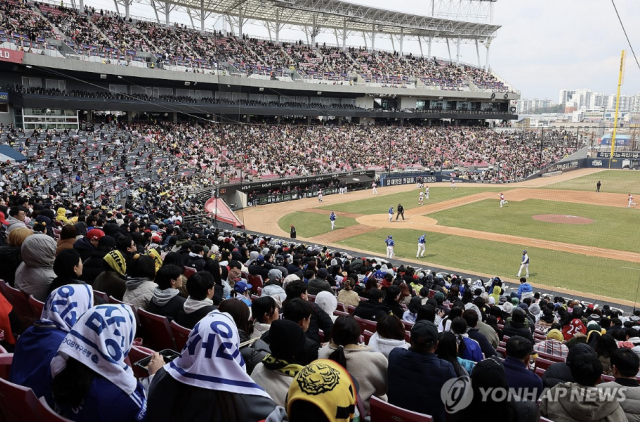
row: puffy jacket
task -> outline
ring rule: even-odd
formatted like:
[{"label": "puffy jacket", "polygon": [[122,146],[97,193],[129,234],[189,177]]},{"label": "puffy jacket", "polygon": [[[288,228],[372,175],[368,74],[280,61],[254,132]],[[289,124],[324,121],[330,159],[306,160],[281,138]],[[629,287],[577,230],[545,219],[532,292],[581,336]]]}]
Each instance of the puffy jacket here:
[{"label": "puffy jacket", "polygon": [[531,297],[533,294],[533,290],[532,286],[528,283],[525,282],[520,285],[518,289],[518,293],[517,294],[519,299],[522,299],[527,297]]},{"label": "puffy jacket", "polygon": [[[253,341],[252,343],[240,348],[241,354],[246,365],[246,371],[250,376],[256,365],[258,365],[270,352],[269,344],[258,338]],[[244,331],[239,329],[238,331],[240,342],[241,344],[250,340],[250,339]]]},{"label": "puffy jacket", "polygon": [[314,278],[309,280],[308,287],[308,294],[316,295],[322,291],[326,291],[332,293],[331,287],[328,281],[324,279]]},{"label": "puffy jacket", "polygon": [[444,404],[440,396],[442,387],[445,382],[457,376],[451,363],[441,359],[432,353],[421,353],[401,348],[395,348],[389,353],[388,370],[388,390],[387,394],[389,403],[411,411],[432,415],[435,422],[445,422],[445,411]]},{"label": "puffy jacket", "polygon": [[120,274],[115,271],[108,271],[106,270],[98,275],[92,285],[95,290],[103,292],[110,296],[122,301],[126,290],[126,280],[120,276]]},{"label": "puffy jacket", "polygon": [[73,248],[77,250],[80,255],[83,262],[91,256],[91,255],[96,249],[91,243],[89,239],[85,237],[82,237],[74,242]]},{"label": "puffy jacket", "polygon": [[532,334],[529,328],[523,323],[516,322],[510,321],[503,327],[503,335],[510,337],[517,336],[521,336],[530,340],[532,344],[535,344]]},{"label": "puffy jacket", "polygon": [[628,384],[637,384],[637,380],[625,380],[621,380],[625,385],[619,383],[615,381],[600,384],[596,387],[601,390],[614,389],[624,389],[625,400],[619,402],[629,422],[640,422],[640,386],[632,386]]},{"label": "puffy jacket", "polygon": [[90,284],[92,284],[96,279],[104,270],[104,258],[107,252],[99,250],[95,250],[89,254],[89,255],[83,262],[83,270],[80,279]]},{"label": "puffy jacket", "polygon": [[73,249],[74,245],[74,243],[78,240],[74,238],[70,238],[72,239],[58,239],[57,241],[56,256],[63,250],[68,249]]},{"label": "puffy jacket", "polygon": [[20,228],[27,228],[26,224],[22,221],[15,218],[15,217],[10,216],[6,218],[7,223],[9,223],[8,227],[7,225],[6,233],[8,234],[15,229]]},{"label": "puffy jacket", "polygon": [[205,266],[206,262],[206,261],[203,256],[197,255],[198,254],[189,253],[189,257],[185,264],[185,266],[195,268],[198,272],[203,270]]},{"label": "puffy jacket", "polygon": [[[598,387],[588,387],[582,386],[576,383],[564,383],[556,386],[543,395],[540,405],[540,411],[541,415],[556,422],[582,422],[587,421],[596,422],[617,422],[626,421],[627,419],[621,406],[616,397],[606,400],[598,394]],[[566,390],[561,394],[559,391]],[[576,398],[587,398],[582,400]]]},{"label": "puffy jacket", "polygon": [[1,248],[0,249],[0,278],[14,287],[15,281],[16,271],[22,261],[21,254],[21,247],[6,246]]},{"label": "puffy jacket", "polygon": [[137,277],[129,277],[126,282],[126,290],[123,297],[123,301],[134,306],[138,309],[142,309],[147,310],[150,301],[153,296],[153,293],[157,285],[154,281]]},{"label": "puffy jacket", "polygon": [[355,309],[353,315],[358,317],[372,321],[376,321],[382,317],[389,315],[390,311],[385,305],[381,303],[369,300],[367,301],[361,301]]},{"label": "puffy jacket", "polygon": [[570,370],[568,366],[565,362],[559,362],[550,365],[544,373],[542,377],[543,385],[546,388],[551,388],[561,383],[574,382],[574,380]]},{"label": "puffy jacket", "polygon": [[56,275],[53,270],[53,265],[55,258],[55,254],[57,245],[55,240],[47,235],[43,234],[34,234],[26,238],[21,248],[21,254],[23,261],[19,266],[16,272],[15,283],[17,288],[43,302],[46,300],[49,286]]}]

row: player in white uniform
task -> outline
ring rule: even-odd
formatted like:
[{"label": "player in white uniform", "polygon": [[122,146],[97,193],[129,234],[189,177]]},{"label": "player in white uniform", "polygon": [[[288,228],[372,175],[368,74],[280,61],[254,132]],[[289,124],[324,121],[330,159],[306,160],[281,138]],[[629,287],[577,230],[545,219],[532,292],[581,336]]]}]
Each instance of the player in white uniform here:
[{"label": "player in white uniform", "polygon": [[430,187],[426,186],[425,190],[425,194],[427,201],[429,198],[429,188]]},{"label": "player in white uniform", "polygon": [[372,194],[378,194],[378,192],[376,188],[377,186],[376,182],[374,181],[372,184]]},{"label": "player in white uniform", "polygon": [[421,235],[418,240],[418,248],[416,256],[416,258],[420,257],[424,257],[426,240],[426,233],[422,235]]},{"label": "player in white uniform", "polygon": [[385,241],[385,242],[387,246],[387,258],[391,259],[392,258],[394,257],[394,249],[395,243],[392,238],[393,237],[389,235]]},{"label": "player in white uniform", "polygon": [[502,193],[499,194],[500,198],[500,208],[504,207],[503,206],[503,205],[508,203],[509,202],[504,199],[504,194]]},{"label": "player in white uniform", "polygon": [[451,185],[451,189],[457,189],[455,182],[455,180],[452,176],[450,179]]},{"label": "player in white uniform", "polygon": [[322,195],[323,197],[322,190],[319,190],[318,193],[318,198],[319,202],[323,202]]},{"label": "player in white uniform", "polygon": [[634,201],[633,203],[634,198],[630,193],[628,196],[628,204],[627,208],[630,208],[632,206],[637,206],[637,205]]},{"label": "player in white uniform", "polygon": [[527,270],[526,271],[526,277],[529,277],[529,258],[526,250],[523,251],[523,252],[521,264],[520,268],[518,272],[517,277],[520,277],[520,275],[523,269]]},{"label": "player in white uniform", "polygon": [[419,197],[419,205],[424,205],[424,193],[421,191],[420,190]]}]

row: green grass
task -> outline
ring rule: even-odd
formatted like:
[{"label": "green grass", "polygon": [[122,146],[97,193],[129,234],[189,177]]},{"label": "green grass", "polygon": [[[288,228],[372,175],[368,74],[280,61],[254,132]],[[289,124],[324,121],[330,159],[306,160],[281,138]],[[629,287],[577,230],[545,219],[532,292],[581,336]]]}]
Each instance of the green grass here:
[{"label": "green grass", "polygon": [[[531,262],[530,267],[531,282],[547,286],[551,289],[558,287],[576,290],[597,299],[601,295],[633,301],[638,280],[640,265],[622,261],[581,255],[551,250],[527,247]],[[427,233],[427,246],[424,260],[438,265],[515,279],[520,263],[523,246],[435,233]],[[418,238],[423,232],[407,229],[381,229],[338,242],[343,246],[370,250],[385,257],[386,251],[384,240],[391,233],[396,243],[395,252],[398,258],[408,258],[415,259]]]},{"label": "green grass", "polygon": [[628,170],[606,170],[606,171],[595,173],[570,180],[549,185],[544,189],[558,189],[567,190],[588,191],[595,192],[597,182],[602,181],[601,192],[618,193],[640,193],[640,172]]},{"label": "green grass", "polygon": [[[485,200],[428,215],[437,220],[439,225],[512,235],[530,238],[563,242],[573,244],[591,246],[624,251],[640,252],[640,246],[635,235],[628,235],[632,230],[635,234],[640,213],[635,209],[620,208],[540,200],[512,201],[500,210],[497,196],[495,200]],[[593,224],[577,225],[551,223],[534,220],[532,216],[538,214],[551,214],[572,215],[593,219]]]},{"label": "green grass", "polygon": [[[330,210],[337,212],[344,212],[369,215],[374,214],[387,214],[389,207],[393,206],[395,211],[399,202],[407,210],[419,207],[418,202],[420,189],[417,188],[409,192],[403,192],[384,196],[374,195],[369,199],[362,200],[320,207],[321,209]],[[506,191],[504,187],[496,186],[492,186],[477,188],[464,187],[464,184],[458,184],[458,190],[453,190],[449,187],[430,187],[430,199],[423,201],[427,204],[436,203],[462,197],[482,192],[491,191],[497,192]],[[378,188],[379,192],[384,192],[384,187]]]},{"label": "green grass", "polygon": [[[326,233],[331,231],[331,226],[329,216],[320,214],[305,212],[295,212],[282,217],[278,222],[279,226],[283,231],[290,232],[290,225],[294,225],[298,236],[305,237],[311,237]],[[336,220],[335,229],[336,230],[358,224],[354,218],[341,217],[338,215]]]}]

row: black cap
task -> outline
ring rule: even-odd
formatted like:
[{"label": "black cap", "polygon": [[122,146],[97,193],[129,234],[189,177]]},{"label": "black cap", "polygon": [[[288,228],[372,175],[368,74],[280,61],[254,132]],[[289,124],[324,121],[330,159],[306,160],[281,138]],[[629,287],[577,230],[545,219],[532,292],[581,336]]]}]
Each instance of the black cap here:
[{"label": "black cap", "polygon": [[411,330],[411,339],[412,343],[420,344],[425,345],[429,344],[434,343],[438,340],[438,330],[434,323],[426,320],[422,320],[415,323]]}]

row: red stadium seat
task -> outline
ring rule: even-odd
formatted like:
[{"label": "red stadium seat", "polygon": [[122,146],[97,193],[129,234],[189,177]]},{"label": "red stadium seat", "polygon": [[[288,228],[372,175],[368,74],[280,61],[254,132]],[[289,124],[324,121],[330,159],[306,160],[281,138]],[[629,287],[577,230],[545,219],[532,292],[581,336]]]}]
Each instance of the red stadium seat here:
[{"label": "red stadium seat", "polygon": [[263,286],[263,280],[261,276],[259,275],[249,275],[247,280],[249,284],[251,284],[252,288],[251,289],[253,293],[257,293],[258,292],[258,288],[262,288]]},{"label": "red stadium seat", "polygon": [[99,297],[103,299],[105,303],[109,303],[109,296],[105,293],[100,291],[94,290],[94,297]]},{"label": "red stadium seat", "polygon": [[546,371],[549,367],[551,365],[556,362],[554,362],[550,360],[538,357],[535,361],[535,367],[538,368],[544,369]]},{"label": "red stadium seat", "polygon": [[506,358],[506,351],[505,347],[500,346],[495,350],[504,358]]},{"label": "red stadium seat", "polygon": [[12,353],[6,353],[6,350],[4,353],[0,353],[0,378],[7,380],[8,380],[9,376],[10,368],[12,363],[13,355]]},{"label": "red stadium seat", "polygon": [[347,312],[351,315],[353,315],[356,307],[352,306],[354,305],[349,305],[347,308]]},{"label": "red stadium seat", "polygon": [[190,331],[189,329],[184,327],[180,325],[174,321],[171,321],[170,327],[176,344],[176,351],[181,351],[186,344]]},{"label": "red stadium seat", "polygon": [[30,295],[28,299],[33,315],[36,320],[41,318],[42,312],[44,307],[44,303],[38,300],[32,295]]},{"label": "red stadium seat", "polygon": [[140,346],[133,345],[130,350],[128,356],[130,360],[132,369],[135,377],[138,378],[144,378],[149,376],[149,372],[140,367],[134,364],[139,361],[148,356],[153,355],[154,350]]},{"label": "red stadium seat", "polygon": [[198,271],[194,268],[190,267],[185,267],[184,270],[184,276],[188,279],[194,274]]},{"label": "red stadium seat", "polygon": [[612,376],[602,374],[600,382],[602,383],[614,381],[616,379]]},{"label": "red stadium seat", "polygon": [[160,351],[166,349],[176,350],[176,348],[168,319],[164,316],[154,314],[141,309],[138,309],[137,311],[144,334],[144,339],[152,349]]},{"label": "red stadium seat", "polygon": [[45,398],[41,397],[39,400],[40,405],[39,410],[42,422],[74,422],[71,420],[63,417],[59,415],[52,410],[47,403]]},{"label": "red stadium seat", "polygon": [[[25,293],[12,287],[3,280],[0,280],[0,291],[11,304],[18,317],[26,328],[32,325],[35,318],[29,302],[28,297]],[[39,318],[40,314],[36,317]]]},{"label": "red stadium seat", "polygon": [[337,310],[338,310],[342,312],[348,312],[348,310],[345,304],[341,302],[338,302],[337,306]]},{"label": "red stadium seat", "polygon": [[0,410],[6,422],[15,422],[36,421],[40,421],[40,404],[37,398],[31,389],[15,384],[0,378]]},{"label": "red stadium seat", "polygon": [[537,374],[541,379],[546,371],[547,370],[545,370],[541,368],[536,368],[534,372],[535,372],[536,376]]},{"label": "red stadium seat", "polygon": [[354,317],[360,327],[361,332],[368,330],[372,332],[376,332],[377,330],[377,323],[375,322],[360,318],[356,316],[357,317]]},{"label": "red stadium seat", "polygon": [[370,401],[370,412],[371,422],[433,422],[433,418],[431,416],[407,410],[388,403],[374,396],[371,396]]},{"label": "red stadium seat", "polygon": [[363,332],[364,342],[367,346],[369,343],[369,341],[371,337],[374,333],[368,330],[364,330]]},{"label": "red stadium seat", "polygon": [[553,362],[565,362],[566,359],[562,357],[557,356],[548,354],[543,352],[536,352],[540,358],[543,358],[549,360]]},{"label": "red stadium seat", "polygon": [[333,315],[338,316],[349,316],[349,314],[348,312],[344,312],[337,310],[336,309],[333,313]]}]

